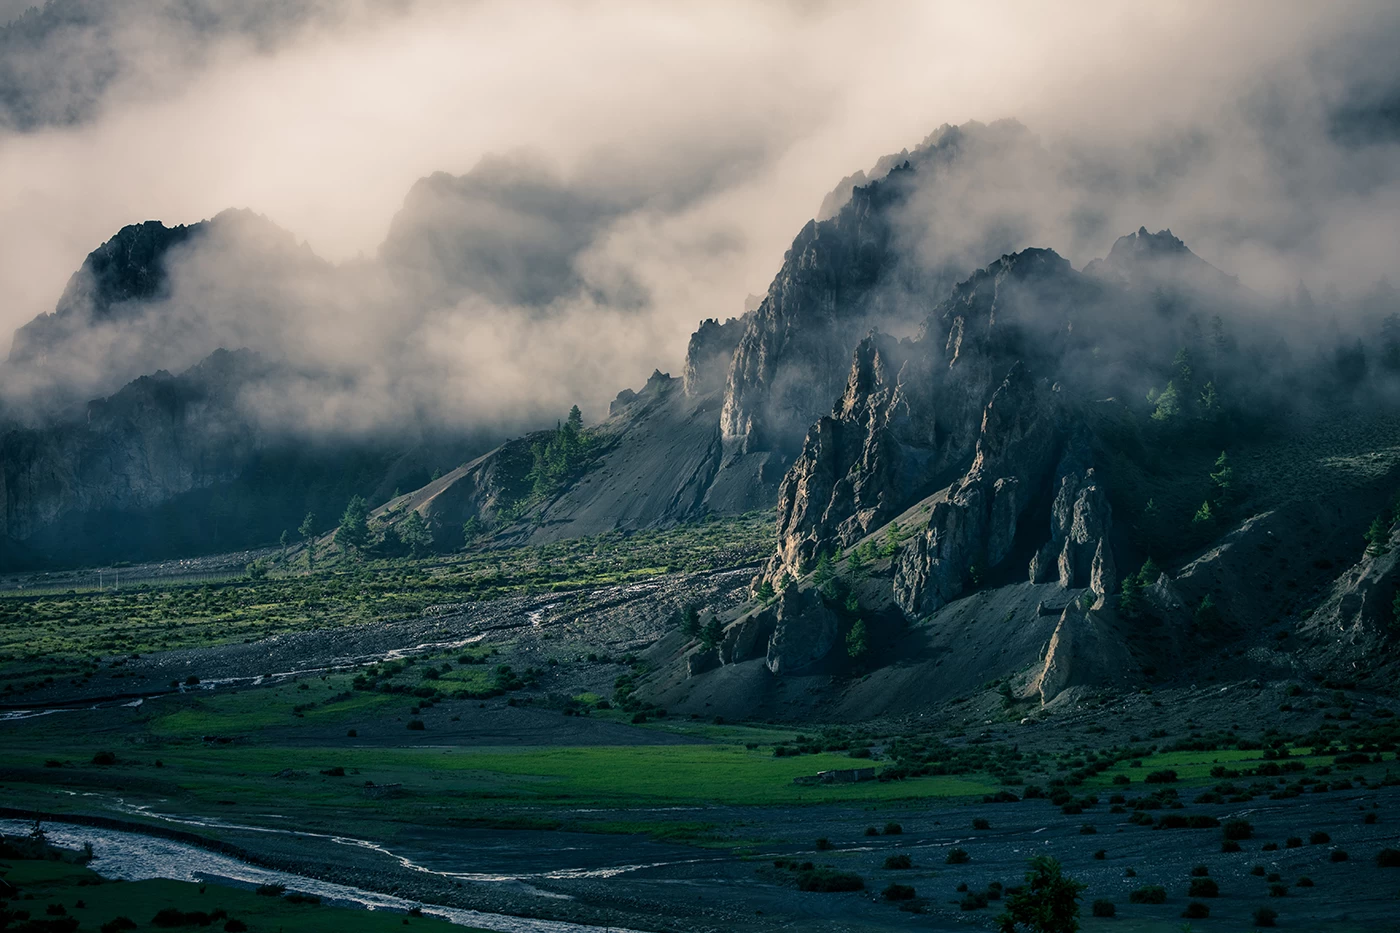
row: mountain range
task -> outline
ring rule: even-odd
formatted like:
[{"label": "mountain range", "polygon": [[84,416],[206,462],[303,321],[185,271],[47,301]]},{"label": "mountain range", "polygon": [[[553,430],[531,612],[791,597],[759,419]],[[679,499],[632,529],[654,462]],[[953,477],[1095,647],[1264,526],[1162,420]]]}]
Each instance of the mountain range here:
[{"label": "mountain range", "polygon": [[[943,239],[927,207],[944,193],[956,204],[996,186],[1001,154],[1036,145],[1017,123],[952,127],[843,181],[797,235],[764,296],[741,316],[700,322],[678,375],[662,373],[617,394],[605,419],[517,433],[443,424],[431,414],[370,433],[317,432],[258,403],[342,378],[334,359],[297,353],[293,329],[267,308],[344,293],[347,282],[392,281],[395,294],[439,304],[482,292],[534,315],[579,286],[574,264],[609,206],[556,197],[546,184],[495,165],[468,177],[434,175],[415,186],[377,259],[348,270],[327,264],[266,219],[240,210],[177,228],[150,221],[124,228],[85,259],[54,310],[16,332],[7,366],[8,426],[0,437],[3,565],[8,569],[216,550],[269,542],[312,510],[327,529],[352,495],[369,498],[372,528],[387,530],[416,512],[441,547],[547,541],[776,507],[778,548],[752,582],[752,602],[725,617],[713,644],[674,643],[667,703],[772,702],[770,675],[822,676],[872,665],[884,672],[861,702],[895,709],[937,654],[937,631],[994,646],[988,615],[1025,622],[998,668],[1019,671],[1018,689],[1050,699],[1067,688],[1170,665],[1209,664],[1221,610],[1262,644],[1290,617],[1327,663],[1352,663],[1392,636],[1394,486],[1400,339],[1392,292],[1378,286],[1358,321],[1370,344],[1352,343],[1305,292],[1280,306],[1199,257],[1171,230],[1128,232],[1080,270],[1014,223],[986,223]],[[549,230],[541,251],[492,231]],[[1129,632],[1144,617],[1169,627],[1149,638]],[[1364,552],[1354,545],[1374,522],[1383,528]]]}]

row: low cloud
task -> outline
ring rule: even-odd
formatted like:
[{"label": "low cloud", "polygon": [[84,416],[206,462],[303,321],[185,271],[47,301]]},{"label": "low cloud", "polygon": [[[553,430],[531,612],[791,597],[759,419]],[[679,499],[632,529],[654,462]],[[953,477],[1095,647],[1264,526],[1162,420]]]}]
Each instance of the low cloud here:
[{"label": "low cloud", "polygon": [[[190,223],[238,206],[268,217],[308,258],[263,270],[212,238],[172,264],[170,293],[138,327],[92,337],[67,364],[77,374],[126,353],[142,367],[183,368],[217,345],[243,345],[295,363],[304,376],[251,391],[247,401],[273,423],[337,431],[378,430],[410,420],[507,429],[548,418],[577,400],[595,418],[618,388],[639,385],[653,367],[677,371],[686,338],[700,318],[741,314],[747,294],[765,291],[791,239],[837,180],[919,140],[938,124],[1015,117],[1027,128],[1013,143],[970,154],[906,218],[931,261],[967,271],[997,258],[984,251],[1049,245],[1080,266],[1137,227],[1170,228],[1203,257],[1271,295],[1308,287],[1363,293],[1393,265],[1400,236],[1400,160],[1393,127],[1400,71],[1382,51],[1400,34],[1400,17],[1389,3],[1257,3],[1052,6],[879,3],[852,10],[829,4],[444,3],[347,6],[297,5],[277,29],[233,17],[234,4],[205,0],[195,56],[181,52],[193,28],[163,6],[163,28],[84,33],[115,65],[100,83],[79,72],[64,86],[82,91],[67,120],[33,121],[0,135],[0,333],[52,308],[83,256],[128,222]],[[30,384],[7,372],[6,386],[27,392]]]}]

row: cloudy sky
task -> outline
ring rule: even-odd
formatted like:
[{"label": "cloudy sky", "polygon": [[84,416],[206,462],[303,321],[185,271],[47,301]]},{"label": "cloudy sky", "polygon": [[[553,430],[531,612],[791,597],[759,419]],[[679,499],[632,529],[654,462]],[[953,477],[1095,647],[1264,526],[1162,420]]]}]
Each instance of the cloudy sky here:
[{"label": "cloudy sky", "polygon": [[[1205,257],[1263,289],[1303,277],[1317,284],[1370,280],[1391,266],[1400,238],[1395,140],[1340,138],[1336,114],[1394,98],[1395,4],[1286,2],[842,3],[438,2],[276,4],[227,0],[113,1],[75,27],[0,46],[12,117],[0,134],[0,354],[15,327],[51,308],[84,255],[129,222],[192,223],[236,206],[265,215],[333,264],[375,258],[415,181],[436,172],[466,174],[489,156],[529,166],[552,188],[604,207],[569,258],[583,286],[552,298],[551,328],[542,329],[498,289],[451,299],[457,309],[417,340],[443,367],[471,371],[451,391],[470,396],[537,392],[541,380],[558,384],[541,403],[638,384],[654,366],[675,370],[697,320],[741,313],[746,295],[765,291],[789,242],[838,179],[919,141],[940,124],[1016,117],[1054,152],[1093,150],[1117,194],[1105,214],[1122,230],[1170,227]],[[1075,236],[1048,223],[1042,236],[1079,265],[1109,249],[1111,235]],[[0,16],[14,17],[28,4],[0,0]],[[527,372],[501,361],[539,354]],[[383,319],[384,307],[341,309]]]}]

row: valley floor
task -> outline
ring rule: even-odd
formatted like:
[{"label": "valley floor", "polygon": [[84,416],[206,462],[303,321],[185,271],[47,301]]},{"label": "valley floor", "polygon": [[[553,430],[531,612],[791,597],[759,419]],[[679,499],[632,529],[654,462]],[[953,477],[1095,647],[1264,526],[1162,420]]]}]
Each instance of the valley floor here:
[{"label": "valley floor", "polygon": [[[381,905],[481,911],[473,926],[542,931],[511,917],[641,930],[991,930],[1000,905],[988,885],[1018,885],[1030,855],[1051,854],[1084,883],[1085,930],[1180,931],[1194,865],[1204,865],[1219,887],[1202,929],[1251,929],[1256,909],[1276,909],[1279,928],[1336,931],[1399,929],[1400,869],[1378,867],[1377,853],[1395,845],[1400,793],[1395,747],[1359,752],[1351,746],[1387,736],[1386,697],[1293,684],[1164,684],[1153,691],[1099,696],[1031,717],[990,690],[926,715],[861,724],[726,722],[619,707],[647,672],[646,651],[673,631],[675,610],[693,601],[718,610],[742,600],[749,570],[656,575],[635,582],[483,600],[385,622],[298,628],[261,638],[129,655],[107,676],[58,678],[14,698],[0,715],[0,795],[10,820],[45,814],[55,832],[98,838],[96,872],[138,845],[115,830],[179,835],[180,845],[225,845],[241,864],[399,899]],[[923,776],[845,784],[794,783],[823,770],[891,766],[912,748],[931,750],[939,765]],[[1294,737],[1337,727],[1327,747],[1291,741],[1288,757],[1214,740],[1227,733],[1256,740],[1285,720]],[[1234,818],[1253,824],[1238,852],[1223,852],[1220,824]],[[860,891],[803,890],[844,872],[860,877]],[[207,878],[250,888],[256,877],[224,867]],[[1163,903],[1132,903],[1131,892],[1156,884],[1165,890]],[[1115,904],[1113,921],[1088,916],[1096,899]],[[1198,828],[1169,828],[1173,814],[1194,818]],[[1032,784],[1054,800],[1026,796]]]}]

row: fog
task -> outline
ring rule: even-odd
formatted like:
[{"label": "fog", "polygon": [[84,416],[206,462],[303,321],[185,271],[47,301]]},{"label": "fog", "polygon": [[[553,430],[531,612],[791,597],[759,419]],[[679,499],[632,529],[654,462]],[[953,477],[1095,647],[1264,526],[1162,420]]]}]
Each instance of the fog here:
[{"label": "fog", "polygon": [[[10,67],[7,95],[38,115],[0,133],[0,353],[17,327],[53,307],[85,255],[125,225],[154,218],[174,226],[246,207],[289,233],[296,259],[264,263],[237,244],[277,233],[205,237],[172,260],[169,298],[127,323],[87,335],[41,379],[10,364],[0,383],[17,400],[58,379],[101,393],[150,368],[184,369],[219,345],[250,346],[305,373],[247,393],[254,410],[278,424],[341,431],[385,428],[411,416],[453,426],[514,425],[555,418],[577,400],[594,421],[619,388],[639,386],[654,367],[678,373],[687,337],[701,318],[740,315],[747,295],[766,291],[787,246],[839,179],[922,140],[939,124],[1017,118],[1028,138],[963,169],[956,186],[915,204],[909,221],[940,261],[975,269],[997,257],[976,255],[994,225],[1009,248],[1052,246],[1080,267],[1137,227],[1170,228],[1201,256],[1263,293],[1365,292],[1393,266],[1400,237],[1399,67],[1393,61],[1400,16],[1391,3],[926,4],[536,2],[301,4],[267,19],[268,4],[170,2],[108,4],[101,22],[35,40],[24,61],[47,61],[46,70]],[[97,76],[72,49],[99,50],[107,69]]]}]

